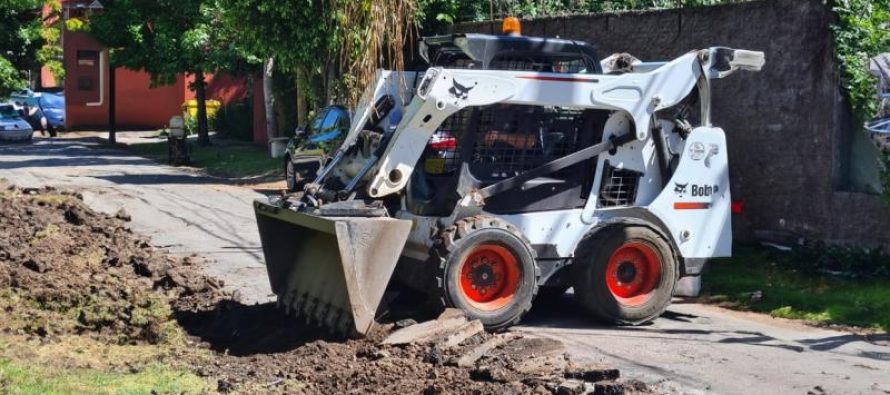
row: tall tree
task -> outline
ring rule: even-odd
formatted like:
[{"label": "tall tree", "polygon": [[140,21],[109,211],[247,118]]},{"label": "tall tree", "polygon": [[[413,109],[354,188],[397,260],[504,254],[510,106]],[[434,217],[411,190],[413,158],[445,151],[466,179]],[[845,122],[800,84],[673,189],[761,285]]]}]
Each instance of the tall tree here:
[{"label": "tall tree", "polygon": [[306,87],[316,107],[333,101],[352,102],[356,100],[364,87],[373,77],[377,68],[383,66],[401,68],[406,38],[415,30],[416,0],[219,0],[223,10],[224,20],[239,40],[264,58],[274,58],[276,70],[297,76],[300,87]]},{"label": "tall tree", "polygon": [[198,145],[210,145],[206,108],[206,74],[224,70],[235,70],[253,59],[234,44],[236,43],[220,22],[220,10],[215,0],[104,0],[102,12],[90,16],[86,28],[97,40],[108,48],[110,64],[136,70],[143,70],[150,73],[152,85],[163,85],[175,82],[178,74],[185,73],[195,76],[191,87],[195,92],[198,105],[197,113]]},{"label": "tall tree", "polygon": [[[60,8],[59,0],[0,0],[0,98],[8,96],[12,91],[25,88],[29,84],[23,72],[36,70],[43,65],[48,66],[59,79],[65,74],[59,58],[61,51],[59,44],[59,26],[52,21],[58,16]],[[44,18],[44,6],[48,12],[46,22]]]}]

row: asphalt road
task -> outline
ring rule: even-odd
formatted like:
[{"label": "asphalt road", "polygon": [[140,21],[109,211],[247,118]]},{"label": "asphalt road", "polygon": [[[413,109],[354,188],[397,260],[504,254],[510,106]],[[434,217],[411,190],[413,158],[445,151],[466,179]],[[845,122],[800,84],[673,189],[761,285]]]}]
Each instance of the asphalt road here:
[{"label": "asphalt road", "polygon": [[[784,394],[890,394],[890,334],[864,336],[836,330],[815,328],[758,314],[741,313],[705,305],[677,301],[664,316],[648,326],[616,328],[600,326],[586,319],[569,294],[563,299],[536,307],[516,330],[561,339],[576,358],[619,366],[624,377],[640,379],[662,393]],[[124,207],[131,215],[134,230],[150,236],[154,244],[182,254],[197,254],[209,259],[206,272],[224,280],[228,288],[239,292],[246,303],[262,303],[271,299],[250,201],[263,195],[248,188],[230,186],[188,170],[171,168],[121,151],[97,147],[93,139],[38,140],[32,145],[0,145],[0,176],[22,187],[53,186],[80,190],[89,206],[111,214]]]}]

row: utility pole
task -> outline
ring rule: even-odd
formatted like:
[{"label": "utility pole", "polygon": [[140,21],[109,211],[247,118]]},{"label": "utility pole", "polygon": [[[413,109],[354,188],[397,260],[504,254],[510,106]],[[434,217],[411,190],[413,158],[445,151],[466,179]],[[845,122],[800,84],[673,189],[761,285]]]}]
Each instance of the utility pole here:
[{"label": "utility pole", "polygon": [[109,78],[109,84],[108,82],[109,92],[108,121],[109,125],[109,136],[108,140],[110,144],[116,144],[116,108],[115,104],[116,100],[116,76],[115,67],[109,62],[108,66],[109,70],[108,74]]}]

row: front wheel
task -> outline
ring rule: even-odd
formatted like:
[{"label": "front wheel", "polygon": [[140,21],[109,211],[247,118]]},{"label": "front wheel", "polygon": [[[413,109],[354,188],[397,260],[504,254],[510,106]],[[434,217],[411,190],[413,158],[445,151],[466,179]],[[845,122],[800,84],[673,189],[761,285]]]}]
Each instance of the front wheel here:
[{"label": "front wheel", "polygon": [[287,186],[287,190],[290,192],[296,191],[300,183],[301,178],[298,172],[297,172],[295,164],[292,161],[288,155],[285,159],[285,170]]},{"label": "front wheel", "polygon": [[538,269],[535,263],[534,250],[517,229],[504,221],[491,217],[477,216],[461,220],[441,233],[436,255],[439,259],[439,271],[437,282],[444,306],[459,308],[471,319],[478,319],[488,331],[496,331],[504,329],[519,322],[520,318],[529,310],[537,290]]},{"label": "front wheel", "polygon": [[649,322],[662,314],[669,305],[678,274],[677,263],[669,243],[653,230],[643,226],[615,226],[597,232],[583,239],[576,252],[579,274],[575,285],[576,295],[587,310],[597,318],[605,322],[626,325],[637,325]]}]

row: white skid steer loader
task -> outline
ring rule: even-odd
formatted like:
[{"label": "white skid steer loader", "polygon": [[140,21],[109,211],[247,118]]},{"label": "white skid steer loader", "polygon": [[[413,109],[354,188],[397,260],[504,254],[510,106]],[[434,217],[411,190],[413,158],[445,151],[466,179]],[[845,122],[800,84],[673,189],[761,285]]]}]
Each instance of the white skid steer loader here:
[{"label": "white skid steer loader", "polygon": [[365,335],[372,327],[385,290],[393,282],[425,291],[445,306],[459,308],[494,331],[516,324],[538,294],[559,294],[571,287],[591,315],[616,324],[640,324],[656,318],[666,309],[678,278],[699,275],[707,258],[731,255],[730,196],[726,141],[723,129],[712,125],[710,117],[710,81],[743,70],[759,71],[764,63],[763,53],[718,47],[690,52],[669,62],[644,63],[624,53],[599,61],[591,46],[575,41],[545,38],[467,34],[425,38],[419,50],[431,66],[424,72],[381,72],[360,103],[345,141],[299,196],[255,202],[255,210],[272,288],[282,308],[308,321],[346,335]]}]

